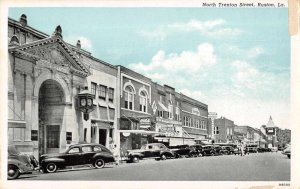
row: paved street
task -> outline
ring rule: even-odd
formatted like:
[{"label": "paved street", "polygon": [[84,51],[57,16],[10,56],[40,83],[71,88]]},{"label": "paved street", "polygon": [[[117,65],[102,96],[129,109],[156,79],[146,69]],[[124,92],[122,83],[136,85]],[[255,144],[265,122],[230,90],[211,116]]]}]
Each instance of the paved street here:
[{"label": "paved street", "polygon": [[122,164],[118,166],[110,165],[102,169],[95,169],[86,167],[78,169],[60,171],[56,173],[48,174],[42,174],[24,175],[19,178],[23,180],[113,180],[128,181],[132,180],[147,181],[290,181],[290,160],[279,152],[269,153],[260,153],[247,155],[243,157],[233,155],[225,156],[203,157],[193,158],[173,159],[164,161],[148,160],[133,164]]}]

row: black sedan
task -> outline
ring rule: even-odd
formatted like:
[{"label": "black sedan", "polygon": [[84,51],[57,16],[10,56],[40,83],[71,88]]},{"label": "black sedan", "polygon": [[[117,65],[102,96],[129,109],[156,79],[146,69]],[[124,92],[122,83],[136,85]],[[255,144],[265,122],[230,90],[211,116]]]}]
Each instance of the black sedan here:
[{"label": "black sedan", "polygon": [[195,147],[194,146],[184,145],[178,145],[176,146],[169,146],[169,148],[173,153],[174,151],[175,156],[181,157],[185,156],[183,157],[194,157],[198,156],[198,153]]},{"label": "black sedan", "polygon": [[104,146],[100,144],[76,144],[78,145],[73,145],[68,148],[64,153],[54,154],[45,154],[40,156],[40,166],[44,173],[52,173],[57,171],[57,169],[63,169],[68,166],[73,166],[80,165],[91,164],[96,168],[102,168],[104,167],[106,163],[111,163],[115,162],[115,160],[112,152]]}]

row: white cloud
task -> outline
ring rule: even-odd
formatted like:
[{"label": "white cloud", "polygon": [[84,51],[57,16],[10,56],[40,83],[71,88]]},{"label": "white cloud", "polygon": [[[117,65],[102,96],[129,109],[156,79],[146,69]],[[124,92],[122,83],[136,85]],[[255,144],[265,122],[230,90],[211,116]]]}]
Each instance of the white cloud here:
[{"label": "white cloud", "polygon": [[[197,72],[197,73],[202,70],[206,67],[210,66],[216,63],[216,57],[214,53],[214,47],[210,44],[204,43],[199,45],[196,51],[183,51],[179,54],[175,53],[167,54],[162,50],[157,52],[153,57],[149,64],[142,63],[130,64],[129,67],[139,72],[145,73],[149,75],[150,74],[157,74],[157,73],[166,75],[171,74],[178,72],[185,73],[189,73],[189,74]],[[160,75],[160,78],[164,77]]]},{"label": "white cloud", "polygon": [[223,19],[218,19],[201,21],[201,20],[192,19],[186,22],[180,22],[172,23],[165,25],[159,27],[159,28],[152,30],[141,30],[137,32],[139,35],[153,40],[154,39],[163,40],[168,36],[173,34],[177,32],[197,32],[208,37],[215,38],[222,38],[227,37],[236,36],[240,35],[243,31],[239,29],[226,26],[227,22]]},{"label": "white cloud", "polygon": [[192,19],[188,22],[184,23],[177,23],[169,24],[168,27],[172,29],[180,30],[185,31],[206,31],[211,30],[216,27],[224,24],[225,22],[225,20],[221,19],[212,20],[202,21]]},{"label": "white cloud", "polygon": [[83,36],[77,35],[72,35],[64,37],[64,40],[71,44],[76,46],[77,41],[80,40],[81,44],[81,48],[83,49],[91,52],[93,49],[91,48],[93,48],[91,40],[90,40],[87,38]]},{"label": "white cloud", "polygon": [[185,95],[189,97],[193,98],[199,101],[202,101],[205,97],[205,96],[202,91],[198,90],[190,90],[185,88],[185,89],[180,90],[179,92],[180,92]]},{"label": "white cloud", "polygon": [[249,49],[247,53],[247,56],[250,58],[255,58],[260,55],[265,53],[265,50],[263,48],[259,47],[255,47],[250,49]]}]

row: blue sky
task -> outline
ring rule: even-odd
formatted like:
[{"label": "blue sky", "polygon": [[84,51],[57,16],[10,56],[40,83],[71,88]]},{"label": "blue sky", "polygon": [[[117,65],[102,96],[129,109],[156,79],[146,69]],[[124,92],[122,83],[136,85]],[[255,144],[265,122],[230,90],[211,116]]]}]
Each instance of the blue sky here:
[{"label": "blue sky", "polygon": [[195,98],[209,105],[209,111],[217,112],[219,116],[224,116],[233,120],[236,124],[257,127],[267,123],[269,116],[272,115],[275,124],[285,128],[289,128],[290,70],[290,39],[288,31],[288,8],[235,9],[209,8],[11,8],[8,15],[12,18],[18,20],[21,14],[27,14],[28,25],[51,35],[57,25],[61,25],[63,32],[63,39],[72,44],[76,44],[77,39],[81,40],[83,48],[91,52],[96,57],[114,65],[124,65],[151,78],[158,83],[171,85],[178,91]]}]

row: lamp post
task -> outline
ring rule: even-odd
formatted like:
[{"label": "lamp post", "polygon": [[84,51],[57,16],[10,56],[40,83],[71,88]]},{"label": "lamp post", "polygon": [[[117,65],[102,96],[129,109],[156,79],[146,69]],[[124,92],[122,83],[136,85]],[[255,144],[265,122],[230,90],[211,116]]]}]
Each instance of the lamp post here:
[{"label": "lamp post", "polygon": [[84,113],[84,119],[86,122],[89,118],[89,113],[93,111],[94,109],[93,105],[93,101],[94,95],[89,92],[87,85],[84,90],[77,95],[78,99],[78,107],[80,111]]}]

